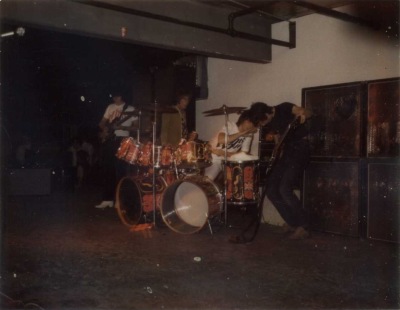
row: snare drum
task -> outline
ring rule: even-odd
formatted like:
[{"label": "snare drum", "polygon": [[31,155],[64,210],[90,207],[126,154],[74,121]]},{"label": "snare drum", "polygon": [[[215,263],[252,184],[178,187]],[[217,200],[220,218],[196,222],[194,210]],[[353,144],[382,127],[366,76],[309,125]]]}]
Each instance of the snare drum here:
[{"label": "snare drum", "polygon": [[116,154],[116,157],[129,163],[130,164],[135,164],[137,161],[140,151],[140,145],[136,143],[134,139],[131,137],[126,137],[122,139],[122,140]]},{"label": "snare drum", "polygon": [[259,161],[252,160],[250,161],[223,161],[224,166],[226,170],[226,178],[227,184],[226,195],[227,203],[234,204],[250,204],[258,202],[259,194]]},{"label": "snare drum", "polygon": [[167,187],[162,196],[161,203],[161,215],[166,225],[174,231],[183,234],[190,234],[201,230],[206,223],[208,219],[222,212],[222,195],[215,183],[208,178],[203,176],[190,176],[182,180],[178,180]]},{"label": "snare drum", "polygon": [[[153,212],[154,207],[153,204],[153,175],[137,178],[128,177],[122,178],[117,187],[116,196],[116,202],[115,206],[121,220],[125,225],[130,227],[138,224],[143,214]],[[160,206],[161,196],[167,186],[167,184],[163,177],[159,176],[155,177],[156,202],[155,204],[156,210],[160,210]]]},{"label": "snare drum", "polygon": [[192,167],[204,168],[210,166],[212,162],[211,150],[207,142],[200,142],[190,141],[186,142],[179,146],[175,153],[176,163],[179,168],[194,168]]}]

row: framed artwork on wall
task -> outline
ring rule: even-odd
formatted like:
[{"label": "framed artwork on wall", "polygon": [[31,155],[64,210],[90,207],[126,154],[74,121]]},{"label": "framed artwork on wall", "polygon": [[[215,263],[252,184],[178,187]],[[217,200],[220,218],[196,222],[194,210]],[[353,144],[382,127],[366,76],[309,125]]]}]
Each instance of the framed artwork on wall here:
[{"label": "framed artwork on wall", "polygon": [[311,155],[314,157],[359,157],[361,152],[361,115],[362,83],[341,84],[308,88],[302,89],[303,107],[311,111],[313,115],[309,122],[309,128],[310,132],[309,137],[311,149]]}]

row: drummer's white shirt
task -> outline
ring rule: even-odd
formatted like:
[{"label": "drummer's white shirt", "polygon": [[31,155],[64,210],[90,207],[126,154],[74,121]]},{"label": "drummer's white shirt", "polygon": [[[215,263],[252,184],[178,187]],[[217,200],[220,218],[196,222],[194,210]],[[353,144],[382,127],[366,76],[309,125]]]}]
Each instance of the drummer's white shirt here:
[{"label": "drummer's white shirt", "polygon": [[[243,136],[238,138],[233,141],[229,142],[227,145],[227,151],[230,152],[236,152],[240,150],[244,152],[248,152],[250,150],[251,142],[253,138],[253,134],[248,136]],[[223,133],[229,135],[235,134],[239,132],[239,129],[235,122],[229,121],[227,123],[227,129],[225,125],[209,142],[209,143],[213,149],[224,149],[222,144],[218,144],[218,137],[220,133]]]},{"label": "drummer's white shirt", "polygon": [[[250,151],[251,143],[253,138],[253,134],[248,136],[244,136],[236,139],[230,143],[228,143],[227,151],[232,152],[237,152],[240,150],[242,151],[231,156],[228,160],[239,161],[254,160],[259,158],[256,156],[250,155],[245,153]],[[224,156],[218,156],[213,153],[212,158],[213,164],[205,169],[204,175],[208,177],[212,180],[214,180],[222,169],[221,168],[222,161],[224,158]],[[228,120],[227,125],[228,129],[227,131],[225,125],[209,142],[209,143],[213,149],[223,149],[223,146],[218,144],[218,136],[220,133],[224,133],[228,132],[228,136],[239,132],[238,126],[234,123]]]}]

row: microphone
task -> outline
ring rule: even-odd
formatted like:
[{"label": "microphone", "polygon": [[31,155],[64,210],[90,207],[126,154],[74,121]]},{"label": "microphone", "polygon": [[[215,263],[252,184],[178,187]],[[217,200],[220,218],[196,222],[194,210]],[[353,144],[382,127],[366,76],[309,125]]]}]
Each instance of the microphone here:
[{"label": "microphone", "polygon": [[25,28],[21,27],[19,27],[14,31],[12,31],[1,34],[1,37],[5,37],[12,36],[16,34],[19,36],[23,36],[25,33]]}]

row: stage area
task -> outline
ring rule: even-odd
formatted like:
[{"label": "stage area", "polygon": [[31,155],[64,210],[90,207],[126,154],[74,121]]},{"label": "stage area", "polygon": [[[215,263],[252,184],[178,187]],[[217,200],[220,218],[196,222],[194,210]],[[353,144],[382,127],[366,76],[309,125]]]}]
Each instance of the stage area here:
[{"label": "stage area", "polygon": [[399,309],[399,245],[384,242],[313,232],[311,238],[304,240],[289,240],[286,235],[276,233],[274,227],[263,224],[255,240],[250,244],[245,245],[228,243],[228,238],[239,231],[232,228],[215,227],[213,234],[206,228],[197,233],[186,235],[176,233],[164,226],[151,229],[132,231],[122,224],[115,209],[98,210],[93,207],[100,201],[99,191],[87,189],[71,192],[57,191],[47,196],[10,196],[4,199],[3,212],[1,290],[1,309],[41,308],[46,309],[331,309]]}]

